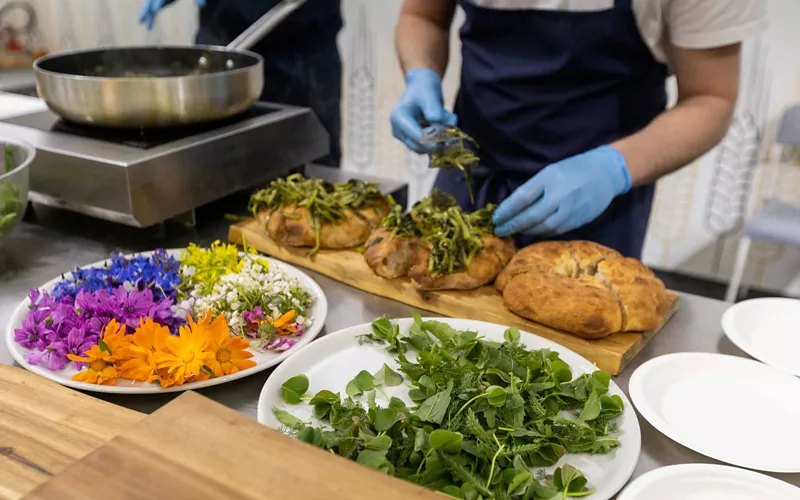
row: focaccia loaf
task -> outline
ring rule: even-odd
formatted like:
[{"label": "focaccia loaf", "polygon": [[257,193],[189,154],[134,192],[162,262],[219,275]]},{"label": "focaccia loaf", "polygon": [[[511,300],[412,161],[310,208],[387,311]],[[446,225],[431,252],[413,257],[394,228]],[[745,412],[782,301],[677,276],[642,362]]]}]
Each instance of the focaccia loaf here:
[{"label": "focaccia loaf", "polygon": [[531,320],[590,339],[601,338],[617,332],[646,331],[663,323],[668,303],[668,296],[663,283],[646,266],[636,259],[624,258],[614,250],[590,241],[548,241],[531,245],[519,251],[497,278],[496,287],[502,292],[505,305],[514,313]]}]

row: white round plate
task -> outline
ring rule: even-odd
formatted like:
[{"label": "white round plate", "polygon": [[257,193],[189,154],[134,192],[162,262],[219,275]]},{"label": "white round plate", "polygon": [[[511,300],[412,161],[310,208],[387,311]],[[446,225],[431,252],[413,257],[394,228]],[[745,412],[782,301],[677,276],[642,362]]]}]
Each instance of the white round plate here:
[{"label": "white round plate", "polygon": [[800,376],[800,300],[785,298],[760,298],[740,302],[730,307],[722,316],[722,328],[726,335],[734,344],[753,358],[797,376]]},{"label": "white round plate", "polygon": [[[308,393],[313,394],[323,389],[344,393],[347,384],[361,369],[374,373],[385,363],[399,372],[392,355],[381,346],[359,345],[358,337],[372,332],[370,323],[349,328],[324,336],[298,353],[280,366],[270,376],[263,387],[258,404],[258,421],[278,430],[281,426],[272,412],[273,407],[281,408],[306,421],[314,421],[308,404],[288,405],[282,400],[280,386],[288,379],[299,374],[306,374],[310,382]],[[561,460],[581,470],[589,480],[589,486],[598,491],[589,498],[596,500],[607,500],[618,492],[630,477],[637,463],[641,446],[641,437],[638,421],[630,403],[618,386],[612,381],[608,393],[619,395],[623,400],[626,409],[618,421],[620,428],[618,436],[621,446],[606,455],[568,454]],[[562,360],[571,366],[574,375],[593,372],[596,368],[588,360],[557,344],[532,334],[523,333],[522,342],[530,349],[549,349],[559,353]],[[503,342],[503,334],[508,327],[490,323],[461,319],[434,319],[448,324],[458,330],[471,330],[490,340]],[[408,394],[408,386],[402,384],[396,387],[388,387],[384,389],[389,397],[396,396],[411,404]],[[404,334],[413,322],[411,318],[396,320]],[[385,406],[388,401],[378,393],[378,403]]]},{"label": "white round plate", "polygon": [[800,489],[794,486],[774,478],[748,470],[725,466],[705,464],[685,464],[660,468],[649,472],[639,477],[623,490],[616,500],[793,500],[800,500]]},{"label": "white round plate", "polygon": [[764,364],[746,358],[706,353],[680,353],[662,356],[646,362],[631,375],[629,393],[640,415],[667,437],[692,450],[720,461],[741,467],[771,472],[795,473],[800,472],[800,412],[800,379]]},{"label": "white round plate", "polygon": [[[14,311],[6,329],[6,338],[7,348],[17,363],[27,370],[68,387],[85,391],[124,394],[149,394],[175,392],[198,389],[221,384],[249,376],[276,365],[296,353],[304,346],[310,343],[320,332],[324,325],[328,309],[327,299],[318,284],[305,273],[290,265],[266,256],[270,264],[285,272],[288,276],[297,278],[303,287],[311,294],[313,301],[310,311],[312,326],[300,337],[292,348],[281,353],[266,352],[251,348],[256,366],[233,374],[178,386],[163,388],[155,384],[118,378],[114,386],[91,384],[72,380],[72,376],[79,371],[72,364],[60,371],[52,371],[43,366],[32,365],[25,360],[24,356],[36,352],[25,348],[14,341],[14,329],[20,328],[30,305],[30,300],[26,297]],[[40,290],[51,291],[63,278],[59,276],[39,287]],[[83,266],[82,268],[103,266],[110,259]],[[183,249],[171,249],[166,252],[177,257]],[[150,256],[153,252],[144,252],[140,255]],[[64,277],[70,277],[72,273],[66,273]]]}]

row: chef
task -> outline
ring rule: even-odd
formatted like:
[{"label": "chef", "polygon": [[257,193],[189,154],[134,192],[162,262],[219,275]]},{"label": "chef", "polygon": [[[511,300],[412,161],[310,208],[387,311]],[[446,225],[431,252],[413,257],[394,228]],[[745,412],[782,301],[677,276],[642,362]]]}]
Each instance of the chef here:
[{"label": "chef", "polygon": [[[341,154],[340,143],[341,130],[340,115],[341,83],[342,68],[336,38],[343,25],[340,8],[340,0],[308,0],[251,49],[264,57],[264,87],[261,100],[311,108],[331,137],[330,154],[316,162],[338,167]],[[200,26],[196,39],[197,44],[227,45],[271,8],[280,3],[280,0],[196,0],[200,8]],[[139,19],[151,28],[159,10],[175,0],[145,0]]]},{"label": "chef", "polygon": [[[517,235],[519,245],[542,239],[588,239],[611,247],[630,257],[640,257],[657,179],[695,160],[725,137],[738,93],[742,40],[759,35],[766,27],[764,0],[460,0],[405,0],[396,31],[396,46],[406,78],[406,90],[390,116],[394,136],[416,152],[425,153],[430,146],[421,144],[421,123],[456,124],[477,141],[482,164],[475,172],[475,205],[499,204],[494,217],[498,236]],[[459,3],[467,17],[460,31],[462,46],[461,83],[453,114],[443,108],[441,78],[447,66],[450,24]],[[462,171],[448,169],[439,172],[434,186],[453,194],[464,208],[471,206]],[[665,80],[671,72],[677,77],[678,103],[668,111]]]}]

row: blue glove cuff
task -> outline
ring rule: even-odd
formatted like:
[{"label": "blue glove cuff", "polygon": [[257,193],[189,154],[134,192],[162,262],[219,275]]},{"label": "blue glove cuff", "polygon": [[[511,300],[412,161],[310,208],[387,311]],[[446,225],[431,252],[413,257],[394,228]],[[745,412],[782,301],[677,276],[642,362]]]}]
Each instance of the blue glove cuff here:
[{"label": "blue glove cuff", "polygon": [[409,70],[406,74],[406,84],[411,85],[416,83],[420,83],[441,85],[441,78],[437,72],[427,68],[418,68]]},{"label": "blue glove cuff", "polygon": [[611,146],[607,145],[596,149],[597,152],[607,156],[610,160],[609,165],[610,167],[608,171],[612,179],[617,196],[625,194],[630,191],[632,184],[630,174],[627,168],[625,157],[619,150]]}]

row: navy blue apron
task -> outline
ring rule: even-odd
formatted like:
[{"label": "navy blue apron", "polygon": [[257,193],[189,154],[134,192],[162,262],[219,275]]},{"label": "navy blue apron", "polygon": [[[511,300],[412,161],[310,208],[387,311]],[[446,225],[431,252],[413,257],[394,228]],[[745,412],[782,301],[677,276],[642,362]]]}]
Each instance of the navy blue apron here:
[{"label": "navy blue apron", "polygon": [[[340,0],[310,0],[300,7],[251,49],[264,57],[264,87],[260,100],[311,108],[331,138],[329,155],[315,162],[338,167],[341,155],[341,124],[340,111],[342,66],[336,38],[343,25],[340,8]],[[196,38],[198,44],[226,45],[274,6],[278,4],[280,0],[207,0],[206,6],[200,10],[200,28]]]},{"label": "navy blue apron", "polygon": [[[478,141],[481,164],[475,171],[475,205],[470,203],[462,172],[446,169],[438,174],[435,186],[454,195],[462,207],[470,209],[502,201],[518,187],[547,165],[609,143],[640,130],[666,108],[666,67],[655,59],[641,37],[629,0],[616,0],[613,9],[596,12],[579,12],[532,10],[501,10],[478,7],[468,0],[460,0],[467,19],[461,30],[462,50],[461,86],[455,108],[460,127]],[[594,221],[556,239],[587,239],[615,248],[626,256],[640,257],[654,192],[653,184],[635,188],[614,200],[607,210]],[[519,235],[516,244],[523,246],[535,241],[531,236]]]}]

